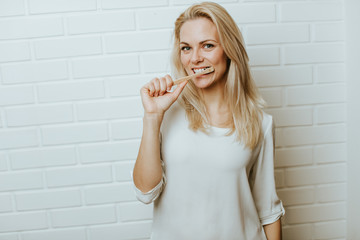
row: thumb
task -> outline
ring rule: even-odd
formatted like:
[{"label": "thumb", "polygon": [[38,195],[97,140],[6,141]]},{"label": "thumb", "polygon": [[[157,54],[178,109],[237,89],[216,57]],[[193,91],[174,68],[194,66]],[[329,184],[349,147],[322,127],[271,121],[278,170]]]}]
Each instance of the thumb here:
[{"label": "thumb", "polygon": [[185,81],[181,83],[180,83],[172,93],[172,94],[173,101],[177,101],[176,100],[179,96],[185,87],[188,82],[189,81]]}]

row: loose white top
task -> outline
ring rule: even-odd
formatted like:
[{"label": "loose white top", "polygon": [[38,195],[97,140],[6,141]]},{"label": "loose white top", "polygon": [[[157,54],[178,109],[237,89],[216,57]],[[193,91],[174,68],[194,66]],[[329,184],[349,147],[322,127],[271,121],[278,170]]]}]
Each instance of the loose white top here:
[{"label": "loose white top", "polygon": [[281,202],[276,193],[274,178],[274,163],[273,121],[270,115],[263,113],[262,127],[264,138],[254,150],[250,150],[236,140],[236,135],[224,136],[229,130],[224,128],[210,127],[208,135],[200,131],[195,132],[189,129],[184,110],[180,105],[175,104],[166,112],[161,129],[161,156],[163,167],[163,178],[157,186],[147,193],[143,193],[135,187],[137,198],[144,203],[154,202],[154,214],[151,240],[267,240],[262,226],[277,221],[285,212]]}]

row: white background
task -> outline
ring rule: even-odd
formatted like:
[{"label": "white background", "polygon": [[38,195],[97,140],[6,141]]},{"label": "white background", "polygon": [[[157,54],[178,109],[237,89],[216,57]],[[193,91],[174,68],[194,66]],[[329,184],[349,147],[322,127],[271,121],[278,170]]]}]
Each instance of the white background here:
[{"label": "white background", "polygon": [[[168,56],[170,51],[173,22],[181,11],[195,1],[186,0],[0,0],[0,240],[97,240],[148,239],[151,225],[152,206],[137,202],[132,191],[129,174],[135,160],[141,134],[142,107],[138,92],[140,87],[152,78],[169,72]],[[359,183],[359,102],[359,48],[360,36],[358,28],[360,7],[357,0],[223,0],[218,2],[229,11],[243,32],[255,80],[268,104],[266,111],[274,116],[276,124],[276,178],[278,193],[285,205],[286,215],[283,219],[283,234],[285,240],[321,239],[325,240],[360,239],[358,225],[360,195],[354,183]]]}]

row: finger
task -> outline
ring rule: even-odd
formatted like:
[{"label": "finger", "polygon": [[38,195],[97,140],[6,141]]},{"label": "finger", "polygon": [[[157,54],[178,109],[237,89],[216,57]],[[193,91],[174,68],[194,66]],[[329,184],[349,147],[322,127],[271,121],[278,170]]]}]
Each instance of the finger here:
[{"label": "finger", "polygon": [[152,82],[155,89],[154,94],[155,97],[158,97],[159,96],[160,88],[160,82],[159,78],[154,78]]},{"label": "finger", "polygon": [[163,77],[161,78],[160,79],[160,90],[159,94],[160,96],[164,95],[167,89],[166,79],[167,78]]},{"label": "finger", "polygon": [[144,87],[148,89],[149,96],[153,97],[154,96],[155,88],[152,82],[150,82]]},{"label": "finger", "polygon": [[189,81],[185,81],[181,83],[180,83],[173,92],[172,94],[173,100],[173,101],[177,101],[176,100],[179,96],[185,87],[188,82]]},{"label": "finger", "polygon": [[166,75],[165,77],[167,86],[167,91],[169,92],[171,89],[173,85],[173,81],[170,75]]}]

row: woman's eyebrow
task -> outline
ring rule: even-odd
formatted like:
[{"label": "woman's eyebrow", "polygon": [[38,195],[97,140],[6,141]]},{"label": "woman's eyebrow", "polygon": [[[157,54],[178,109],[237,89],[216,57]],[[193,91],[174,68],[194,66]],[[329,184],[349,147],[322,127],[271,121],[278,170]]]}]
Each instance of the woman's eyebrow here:
[{"label": "woman's eyebrow", "polygon": [[[212,39],[208,39],[204,40],[198,43],[202,44],[208,41],[218,42],[216,40]],[[180,44],[190,45],[186,42],[182,42],[184,41],[180,42]]]},{"label": "woman's eyebrow", "polygon": [[202,44],[209,41],[218,42],[216,40],[212,39],[207,39],[200,42],[200,44]]}]

